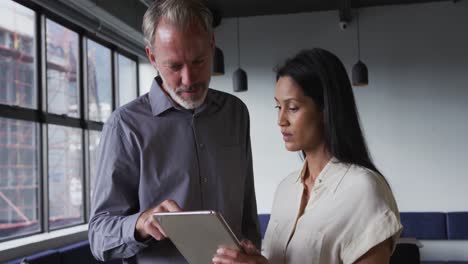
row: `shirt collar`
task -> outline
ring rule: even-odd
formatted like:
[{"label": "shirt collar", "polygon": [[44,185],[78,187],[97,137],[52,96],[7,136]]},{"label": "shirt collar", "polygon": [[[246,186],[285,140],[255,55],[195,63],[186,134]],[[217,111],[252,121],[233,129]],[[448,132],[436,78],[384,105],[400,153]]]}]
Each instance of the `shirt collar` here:
[{"label": "shirt collar", "polygon": [[[162,87],[162,79],[160,76],[156,76],[153,81],[149,94],[149,98],[152,112],[154,116],[157,116],[172,108],[180,110],[185,110],[180,108],[170,97],[169,95],[165,93]],[[221,93],[211,90],[213,89],[208,89],[207,95],[203,104],[199,108],[194,111],[199,112],[204,110],[208,106],[214,103],[219,106],[222,105],[222,98]]]},{"label": "shirt collar", "polygon": [[[327,187],[331,187],[334,192],[344,176],[348,170],[350,166],[346,164],[341,162],[333,156],[321,171],[316,179],[314,184],[314,188]],[[303,168],[302,169],[297,180],[297,182],[302,184],[302,180],[304,176],[307,169],[307,160],[304,160]]]},{"label": "shirt collar", "polygon": [[158,76],[154,78],[149,94],[150,103],[152,112],[155,116],[159,115],[164,112],[170,109],[175,107],[175,103],[163,90],[161,86],[162,83],[162,79]]}]

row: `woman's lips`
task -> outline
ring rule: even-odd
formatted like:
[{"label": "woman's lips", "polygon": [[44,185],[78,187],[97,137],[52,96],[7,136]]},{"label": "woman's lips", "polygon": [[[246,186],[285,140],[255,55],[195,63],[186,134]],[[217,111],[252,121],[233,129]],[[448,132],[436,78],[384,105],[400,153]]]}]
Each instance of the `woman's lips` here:
[{"label": "woman's lips", "polygon": [[291,141],[292,137],[292,134],[288,133],[282,133],[283,137],[283,140],[286,142]]}]

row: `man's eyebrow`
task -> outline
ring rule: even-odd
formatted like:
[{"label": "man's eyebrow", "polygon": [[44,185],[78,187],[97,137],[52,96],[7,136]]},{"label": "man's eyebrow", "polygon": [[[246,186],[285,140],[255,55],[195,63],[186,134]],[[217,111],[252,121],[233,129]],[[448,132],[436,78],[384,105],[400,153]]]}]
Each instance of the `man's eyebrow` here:
[{"label": "man's eyebrow", "polygon": [[161,64],[166,65],[179,65],[183,63],[181,63],[176,61],[170,60],[166,60],[161,62],[163,63]]}]

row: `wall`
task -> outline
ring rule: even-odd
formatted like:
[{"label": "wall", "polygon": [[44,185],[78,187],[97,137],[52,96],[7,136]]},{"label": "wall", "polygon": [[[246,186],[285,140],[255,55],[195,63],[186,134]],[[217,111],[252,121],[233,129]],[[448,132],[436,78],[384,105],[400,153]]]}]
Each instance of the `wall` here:
[{"label": "wall", "polygon": [[[360,10],[361,58],[369,66],[370,86],[354,88],[359,111],[371,153],[376,163],[391,184],[401,211],[468,211],[468,138],[467,105],[468,95],[468,1],[449,2],[365,8]],[[255,180],[259,212],[264,213],[270,212],[274,191],[278,183],[290,172],[300,167],[301,163],[297,153],[288,153],[284,148],[281,136],[277,127],[273,96],[275,82],[272,68],[301,49],[316,47],[325,48],[340,56],[349,71],[357,59],[356,28],[354,24],[343,32],[338,26],[338,13],[334,11],[277,16],[240,18],[241,46],[241,66],[249,75],[249,92],[235,94],[247,104],[250,111]],[[237,69],[236,19],[225,19],[216,30],[217,46],[224,50],[226,75],[212,78],[211,87],[232,93],[232,73]],[[424,259],[468,259],[468,242],[427,242],[422,250]]]}]

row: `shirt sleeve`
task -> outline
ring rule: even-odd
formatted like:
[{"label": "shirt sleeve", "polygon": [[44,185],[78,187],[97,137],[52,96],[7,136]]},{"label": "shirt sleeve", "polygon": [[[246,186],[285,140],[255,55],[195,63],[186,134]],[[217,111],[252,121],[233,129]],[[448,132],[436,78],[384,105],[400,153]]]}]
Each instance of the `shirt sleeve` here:
[{"label": "shirt sleeve", "polygon": [[[250,137],[250,130],[249,115],[247,109],[246,111],[246,120],[247,124],[246,141],[247,146],[246,148],[247,166],[247,170],[246,174],[244,200],[243,209],[242,232],[245,237],[254,243],[254,244],[260,251],[261,247],[261,238],[258,215],[256,201],[252,161],[252,157]],[[244,106],[245,110],[247,108]]]},{"label": "shirt sleeve", "polygon": [[390,238],[394,249],[402,228],[399,217],[399,213],[395,202],[391,190],[385,180],[381,175],[369,171],[363,175],[355,175],[355,183],[352,192],[346,197],[350,197],[349,208],[353,211],[349,213],[349,217],[345,226],[346,232],[344,237],[341,255],[344,263],[353,263],[375,246]]},{"label": "shirt sleeve", "polygon": [[89,239],[92,252],[96,259],[103,261],[118,258],[128,258],[133,256],[148,245],[141,243],[135,240],[134,234],[136,222],[139,216],[138,189],[139,182],[138,153],[130,142],[129,136],[124,134],[123,130],[118,123],[107,123],[102,132],[99,150],[95,183],[95,187],[92,196],[92,216],[89,222]]}]

